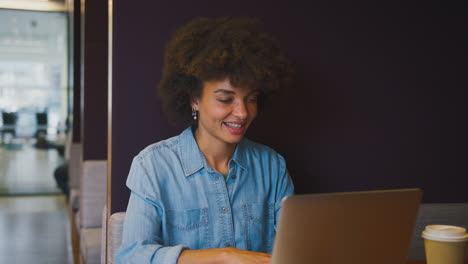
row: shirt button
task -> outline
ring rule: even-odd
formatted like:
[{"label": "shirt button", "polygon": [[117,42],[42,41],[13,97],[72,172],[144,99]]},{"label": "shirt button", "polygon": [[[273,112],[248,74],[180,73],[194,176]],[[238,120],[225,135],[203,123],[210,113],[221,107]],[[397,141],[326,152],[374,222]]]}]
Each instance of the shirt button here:
[{"label": "shirt button", "polygon": [[227,242],[226,245],[226,247],[231,247],[233,245],[231,243]]},{"label": "shirt button", "polygon": [[223,207],[223,212],[226,213],[227,212],[227,208],[225,207]]},{"label": "shirt button", "polygon": [[234,179],[236,178],[236,175],[232,175],[231,178]]}]

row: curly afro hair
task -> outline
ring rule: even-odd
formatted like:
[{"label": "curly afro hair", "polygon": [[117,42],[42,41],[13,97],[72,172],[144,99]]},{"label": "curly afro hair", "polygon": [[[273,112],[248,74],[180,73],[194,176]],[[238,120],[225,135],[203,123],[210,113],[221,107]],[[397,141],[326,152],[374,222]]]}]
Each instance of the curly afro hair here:
[{"label": "curly afro hair", "polygon": [[260,111],[267,96],[289,84],[293,71],[291,65],[280,49],[275,40],[265,33],[258,30],[259,23],[255,19],[223,17],[224,18],[197,18],[176,31],[166,47],[162,77],[158,87],[158,91],[163,103],[164,110],[168,115],[170,120],[185,124],[189,124],[193,121],[191,117],[191,104],[192,100],[201,96],[204,81],[224,80],[228,78],[234,87],[249,87],[259,91],[258,106]]}]

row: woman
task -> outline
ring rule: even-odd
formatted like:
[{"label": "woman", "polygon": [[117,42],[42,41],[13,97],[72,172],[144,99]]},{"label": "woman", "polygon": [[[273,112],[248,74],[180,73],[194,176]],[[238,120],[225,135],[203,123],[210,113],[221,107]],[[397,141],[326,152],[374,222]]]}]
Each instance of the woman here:
[{"label": "woman", "polygon": [[269,263],[282,197],[293,194],[293,185],[287,171],[283,157],[268,147],[249,141],[244,136],[267,96],[285,85],[291,73],[290,65],[270,37],[258,31],[255,21],[247,19],[219,18],[215,19],[202,18],[193,21],[177,31],[167,46],[163,74],[159,87],[159,92],[167,111],[173,119],[191,123],[190,127],[177,136],[149,146],[134,158],[127,182],[131,192],[125,220],[122,247],[116,256],[119,263]]}]

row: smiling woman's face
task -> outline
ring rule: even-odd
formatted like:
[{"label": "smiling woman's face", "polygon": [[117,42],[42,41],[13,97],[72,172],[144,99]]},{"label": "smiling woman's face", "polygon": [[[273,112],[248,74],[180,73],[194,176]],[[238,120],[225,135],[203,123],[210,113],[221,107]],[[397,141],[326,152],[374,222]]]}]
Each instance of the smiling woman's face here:
[{"label": "smiling woman's face", "polygon": [[237,144],[244,136],[249,126],[257,114],[257,102],[258,92],[250,88],[240,87],[233,87],[228,79],[221,81],[210,81],[204,82],[201,96],[192,102],[192,108],[199,111],[198,122],[198,129],[197,134],[206,142],[210,142],[214,143],[213,140],[223,143],[232,144]]}]

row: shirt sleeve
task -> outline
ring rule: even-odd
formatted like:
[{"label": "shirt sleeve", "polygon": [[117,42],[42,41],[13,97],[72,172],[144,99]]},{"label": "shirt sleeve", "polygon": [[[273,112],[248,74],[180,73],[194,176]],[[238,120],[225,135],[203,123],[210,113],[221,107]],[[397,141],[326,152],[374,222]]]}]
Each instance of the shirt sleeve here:
[{"label": "shirt sleeve", "polygon": [[119,264],[129,264],[136,263],[140,264],[159,263],[177,263],[178,258],[182,250],[189,248],[185,245],[167,246],[163,245],[161,226],[163,211],[158,201],[152,199],[143,195],[144,192],[140,192],[136,186],[140,185],[131,184],[134,180],[144,181],[145,177],[136,177],[135,173],[140,173],[144,174],[145,170],[138,166],[134,159],[127,184],[132,190],[127,208],[123,229],[123,237],[121,247],[116,256],[116,262]]},{"label": "shirt sleeve", "polygon": [[277,189],[277,194],[276,196],[277,198],[275,202],[275,231],[277,230],[277,226],[279,222],[280,211],[282,203],[282,199],[287,196],[293,195],[294,193],[294,186],[285,164],[284,159],[283,159],[280,176],[278,180]]}]

